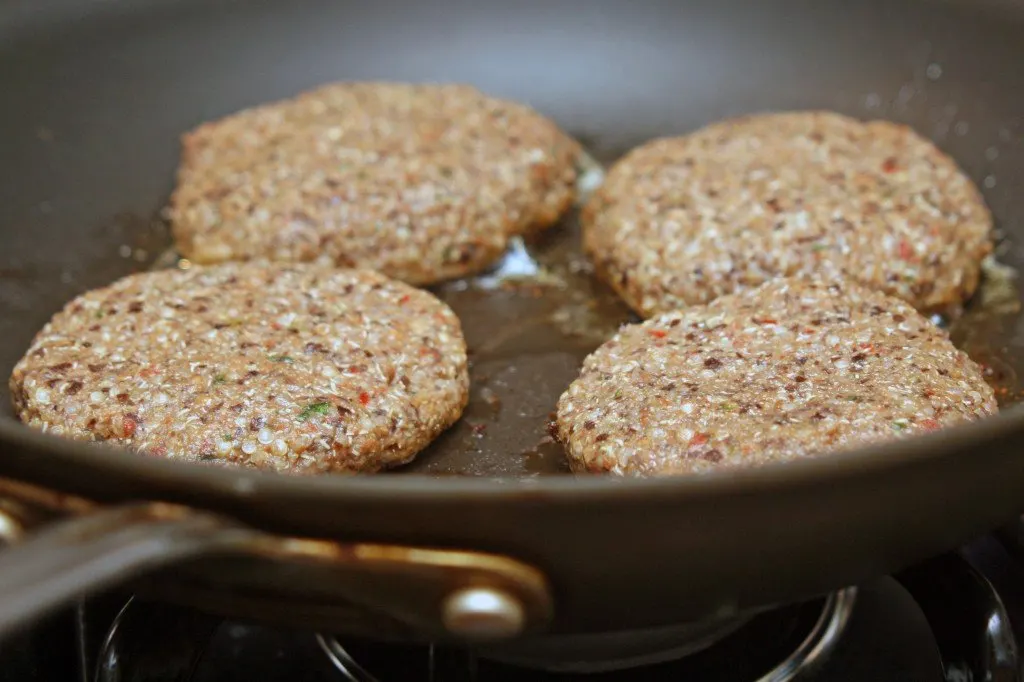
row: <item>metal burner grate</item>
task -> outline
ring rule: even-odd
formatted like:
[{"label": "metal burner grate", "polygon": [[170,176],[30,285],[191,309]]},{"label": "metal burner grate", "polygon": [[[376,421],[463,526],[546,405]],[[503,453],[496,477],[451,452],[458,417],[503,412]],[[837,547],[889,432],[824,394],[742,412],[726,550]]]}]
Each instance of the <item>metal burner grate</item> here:
[{"label": "metal burner grate", "polygon": [[[788,682],[818,666],[833,651],[848,623],[856,600],[856,588],[849,588],[833,593],[822,601],[820,615],[810,630],[794,651],[769,671],[757,678],[755,682]],[[330,661],[348,682],[393,682],[380,679],[364,668],[336,637],[318,634],[315,639]],[[434,682],[448,677],[438,670],[437,648],[430,646],[427,653],[425,679]],[[464,656],[460,679],[470,682],[482,682],[475,657],[470,653]],[[527,670],[523,676],[530,674]]]},{"label": "metal burner grate", "polygon": [[[441,645],[433,647],[314,635],[307,632],[224,619],[167,603],[130,599],[123,592],[89,600],[77,609],[77,640],[82,682],[243,682],[279,680],[310,682],[585,682],[659,682],[666,679],[697,679],[724,682],[785,682],[792,680],[986,679],[1009,682],[1021,680],[1016,640],[1000,591],[1018,584],[1019,564],[1011,564],[994,541],[985,555],[956,553],[935,558],[894,576],[869,583],[856,592],[851,588],[814,601],[764,612],[732,628],[716,630],[719,639],[694,637],[691,629],[649,642],[649,657],[607,657],[617,667],[589,674],[549,665],[558,661],[509,657],[510,649],[474,652]],[[1001,565],[1012,581],[1000,580],[1000,590],[985,578]],[[553,650],[572,664],[574,656],[559,644]],[[983,574],[972,564],[988,557],[989,573]],[[885,644],[886,655],[876,655],[879,643]],[[850,617],[856,599],[856,617]]]}]

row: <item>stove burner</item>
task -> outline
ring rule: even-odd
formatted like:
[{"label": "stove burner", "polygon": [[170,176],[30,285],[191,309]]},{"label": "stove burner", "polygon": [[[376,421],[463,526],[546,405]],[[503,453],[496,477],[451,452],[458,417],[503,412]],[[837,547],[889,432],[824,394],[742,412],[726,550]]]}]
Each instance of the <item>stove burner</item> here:
[{"label": "stove burner", "polygon": [[[1001,595],[1006,583],[997,591],[985,576],[995,575],[994,564],[973,551],[939,557],[902,573],[858,588],[856,609],[852,609],[855,590],[843,590],[825,598],[757,614],[713,645],[680,659],[621,670],[584,675],[528,668],[497,660],[492,651],[469,652],[455,647],[396,644],[324,636],[233,621],[172,605],[111,594],[82,604],[77,613],[77,636],[83,680],[98,682],[240,682],[282,680],[293,682],[496,682],[649,681],[669,679],[700,679],[721,682],[785,682],[796,677],[807,682],[920,679],[1020,681],[1016,641]],[[1011,584],[1019,582],[1020,564],[1003,563],[1013,574]],[[901,602],[916,613],[911,621],[893,606]],[[910,646],[924,658],[905,658],[900,643]],[[54,636],[40,634],[34,638],[52,645]],[[987,566],[984,576],[971,562]],[[49,645],[43,658],[54,658]],[[886,625],[894,615],[896,625]]]},{"label": "stove burner", "polygon": [[[336,638],[317,634],[316,641],[332,663],[349,682],[377,682],[379,681],[358,664]],[[428,656],[428,679],[432,680],[435,674],[435,653],[433,645],[430,645]]]},{"label": "stove burner", "polygon": [[[833,650],[846,627],[856,599],[856,588],[848,588],[831,594],[821,602],[820,615],[806,636],[792,653],[767,673],[757,678],[754,682],[789,682],[799,675],[816,668]],[[316,640],[329,659],[347,682],[383,682],[361,666],[336,637],[317,634]],[[426,656],[426,680],[450,679],[449,675],[442,677],[438,670],[438,650],[431,645]],[[478,662],[470,655],[466,655],[464,679],[475,681]]]},{"label": "stove burner", "polygon": [[788,682],[794,679],[797,675],[815,668],[832,652],[846,627],[856,599],[856,588],[848,588],[831,594],[826,600],[820,617],[812,630],[795,651],[790,656],[756,682]]}]

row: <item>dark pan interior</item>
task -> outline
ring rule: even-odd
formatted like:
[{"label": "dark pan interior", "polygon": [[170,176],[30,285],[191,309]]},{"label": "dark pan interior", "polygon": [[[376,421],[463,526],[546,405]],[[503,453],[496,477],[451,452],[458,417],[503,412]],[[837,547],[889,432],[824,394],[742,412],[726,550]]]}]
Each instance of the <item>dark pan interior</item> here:
[{"label": "dark pan interior", "polygon": [[[6,178],[0,185],[0,216],[5,246],[0,261],[0,371],[7,373],[46,318],[74,294],[151,264],[170,240],[159,214],[171,185],[179,133],[204,120],[335,79],[372,78],[469,81],[495,94],[524,100],[555,118],[603,164],[650,137],[684,132],[721,117],[759,110],[814,107],[910,123],[953,155],[981,187],[1009,241],[1000,246],[999,260],[1016,268],[1024,261],[1014,233],[1024,217],[1024,201],[1015,189],[1024,176],[1021,146],[1024,64],[1006,26],[948,6],[865,3],[845,5],[839,27],[835,5],[790,3],[649,3],[629,17],[610,3],[546,4],[448,3],[428,9],[411,2],[360,8],[348,3],[152,2],[51,6],[52,13],[10,14],[0,52],[6,84],[0,96],[0,139]],[[472,355],[473,399],[464,419],[403,472],[519,477],[566,471],[560,448],[547,437],[548,416],[585,355],[630,317],[628,310],[592,278],[579,249],[575,215],[568,216],[559,229],[511,253],[497,273],[436,288],[465,324]],[[992,278],[952,334],[990,373],[1006,404],[1015,398],[1024,342],[1014,282]]]}]

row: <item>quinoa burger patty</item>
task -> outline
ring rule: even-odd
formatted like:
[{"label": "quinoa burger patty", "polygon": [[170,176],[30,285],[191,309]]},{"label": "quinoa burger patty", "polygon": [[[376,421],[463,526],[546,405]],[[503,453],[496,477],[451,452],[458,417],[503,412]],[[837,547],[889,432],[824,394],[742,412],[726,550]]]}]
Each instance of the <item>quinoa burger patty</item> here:
[{"label": "quinoa burger patty", "polygon": [[427,85],[375,82],[348,82],[328,85],[286,100],[255,107],[198,127],[183,137],[183,155],[169,211],[179,253],[200,264],[229,260],[326,261],[339,265],[372,269],[420,286],[481,271],[499,259],[512,237],[551,226],[574,201],[578,145],[549,120],[524,105],[490,97],[472,87],[452,84]]},{"label": "quinoa burger patty", "polygon": [[110,442],[156,457],[247,466],[293,473],[369,472],[404,463],[458,419],[468,399],[467,354],[460,323],[452,311],[432,295],[369,271],[329,269],[307,264],[276,266],[239,263],[137,274],[75,298],[42,329],[9,380],[18,417],[32,427],[73,439]]},{"label": "quinoa burger patty", "polygon": [[628,326],[586,359],[580,376],[559,399],[555,428],[557,437],[566,447],[573,470],[635,475],[698,473],[725,467],[742,467],[823,454],[935,430],[997,413],[995,397],[975,363],[951,344],[946,334],[904,302],[855,284],[829,284],[802,278],[781,278],[746,292],[724,296],[707,305],[661,315],[640,324]]},{"label": "quinoa burger patty", "polygon": [[905,300],[923,312],[955,313],[978,285],[981,260],[991,251],[992,218],[978,190],[950,158],[906,126],[883,121],[863,122],[830,112],[808,111],[748,116],[716,123],[686,136],[655,140],[630,152],[611,169],[583,212],[585,248],[602,276],[642,317],[708,301],[718,296],[753,287],[775,277],[813,273],[827,279],[849,279]]}]

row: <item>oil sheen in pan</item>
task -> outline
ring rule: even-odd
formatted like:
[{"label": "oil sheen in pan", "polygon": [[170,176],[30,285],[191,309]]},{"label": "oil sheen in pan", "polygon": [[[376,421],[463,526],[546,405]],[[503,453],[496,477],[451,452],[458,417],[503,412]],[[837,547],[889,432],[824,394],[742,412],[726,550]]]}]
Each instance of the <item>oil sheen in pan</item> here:
[{"label": "oil sheen in pan", "polygon": [[[522,479],[546,474],[569,474],[562,449],[548,434],[548,425],[559,396],[576,376],[583,358],[617,331],[620,325],[638,320],[616,295],[592,276],[591,266],[581,251],[578,205],[555,227],[528,242],[516,239],[499,264],[492,270],[475,277],[441,284],[430,289],[453,308],[462,322],[470,353],[471,395],[464,417],[408,465],[390,474],[452,475]],[[961,318],[953,323],[950,330],[955,342],[984,364],[1003,404],[1017,399],[1017,374],[1007,348],[1000,344],[1013,329],[1020,306],[1012,271],[992,260],[986,264],[982,287]],[[580,180],[580,204],[603,179],[603,165],[587,157]],[[170,250],[155,260],[154,267],[191,267]]]}]

